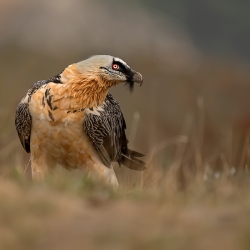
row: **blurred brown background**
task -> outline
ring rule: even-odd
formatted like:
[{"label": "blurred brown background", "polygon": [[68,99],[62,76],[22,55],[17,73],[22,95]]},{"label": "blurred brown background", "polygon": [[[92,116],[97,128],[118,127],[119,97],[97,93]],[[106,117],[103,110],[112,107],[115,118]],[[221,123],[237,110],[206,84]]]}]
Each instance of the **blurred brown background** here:
[{"label": "blurred brown background", "polygon": [[122,107],[128,126],[127,134],[133,147],[155,159],[162,167],[168,167],[174,158],[175,150],[170,139],[180,135],[187,135],[189,139],[188,146],[184,153],[186,160],[198,165],[217,163],[222,157],[229,166],[242,167],[248,165],[248,128],[250,124],[250,74],[249,70],[250,54],[250,2],[246,1],[182,0],[127,1],[53,0],[35,1],[27,0],[19,1],[13,0],[9,1],[1,0],[0,5],[0,165],[2,169],[26,165],[29,156],[23,150],[17,136],[14,125],[14,119],[16,106],[32,84],[38,80],[50,78],[63,70],[66,66],[95,54],[110,54],[121,58],[137,71],[141,72],[144,78],[144,84],[141,88],[137,87],[132,95],[124,86],[118,86],[111,91]]},{"label": "blurred brown background", "polygon": [[[0,0],[0,249],[16,250],[41,249],[74,249],[173,250],[250,249],[250,198],[249,194],[250,134],[250,0],[128,0],[124,1],[102,0]],[[68,65],[82,60],[94,54],[110,54],[121,58],[144,76],[143,87],[136,86],[132,94],[123,86],[118,86],[110,90],[120,104],[127,122],[127,133],[131,147],[146,154],[147,169],[143,173],[115,167],[120,187],[116,192],[85,179],[80,171],[56,173],[41,183],[32,183],[23,173],[30,158],[21,145],[14,127],[15,108],[32,84],[38,80],[50,78],[59,73]]]}]

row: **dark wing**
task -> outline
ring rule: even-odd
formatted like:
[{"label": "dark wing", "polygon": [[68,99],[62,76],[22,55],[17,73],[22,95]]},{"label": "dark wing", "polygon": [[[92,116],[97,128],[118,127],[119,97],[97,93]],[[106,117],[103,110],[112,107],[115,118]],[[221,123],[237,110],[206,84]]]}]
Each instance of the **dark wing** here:
[{"label": "dark wing", "polygon": [[118,102],[115,101],[110,93],[108,93],[106,99],[101,107],[98,111],[99,115],[94,114],[94,112],[86,112],[84,123],[84,128],[86,133],[91,140],[104,164],[108,167],[110,167],[112,161],[116,161],[120,164],[122,164],[132,169],[141,170],[145,169],[145,163],[142,161],[135,158],[143,156],[143,155],[137,152],[128,149],[127,145],[128,141],[125,134],[126,124]]},{"label": "dark wing", "polygon": [[29,105],[28,103],[24,103],[20,102],[18,106],[16,111],[15,122],[16,129],[20,140],[23,147],[25,149],[27,153],[30,153],[30,143],[31,127],[32,121],[31,116],[29,112]]},{"label": "dark wing", "polygon": [[27,153],[30,153],[30,138],[31,132],[32,118],[29,111],[29,104],[32,94],[33,94],[40,88],[50,82],[58,83],[62,83],[60,81],[60,75],[56,75],[56,76],[48,80],[42,80],[35,83],[34,84],[28,91],[26,95],[18,105],[16,112],[15,120],[15,124],[18,135],[21,142],[23,146]]}]

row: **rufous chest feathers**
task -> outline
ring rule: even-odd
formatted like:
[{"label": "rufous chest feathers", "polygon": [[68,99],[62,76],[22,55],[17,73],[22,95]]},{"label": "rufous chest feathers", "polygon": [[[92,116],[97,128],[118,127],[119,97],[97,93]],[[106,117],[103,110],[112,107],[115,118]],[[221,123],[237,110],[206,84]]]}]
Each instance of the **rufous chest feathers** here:
[{"label": "rufous chest feathers", "polygon": [[104,101],[108,92],[109,85],[101,79],[98,75],[96,76],[92,74],[90,75],[84,75],[79,73],[74,64],[64,70],[61,76],[61,80],[63,84],[53,85],[53,98],[54,105],[61,109],[75,109],[90,108],[100,106]]}]

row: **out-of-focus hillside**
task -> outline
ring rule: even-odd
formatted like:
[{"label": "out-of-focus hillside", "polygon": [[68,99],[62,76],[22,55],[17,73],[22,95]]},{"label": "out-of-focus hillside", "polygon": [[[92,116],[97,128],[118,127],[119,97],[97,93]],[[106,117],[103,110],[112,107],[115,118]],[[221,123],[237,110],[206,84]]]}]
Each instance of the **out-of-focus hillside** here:
[{"label": "out-of-focus hillside", "polygon": [[17,45],[20,49],[29,51],[33,53],[38,51],[62,58],[69,55],[73,55],[80,60],[84,57],[88,56],[94,53],[119,54],[120,56],[135,57],[144,55],[154,60],[160,60],[164,63],[186,65],[189,60],[193,60],[197,57],[197,52],[193,46],[187,34],[172,22],[166,23],[161,22],[162,18],[151,14],[142,6],[123,3],[115,3],[108,1],[104,3],[100,1],[82,1],[78,0],[70,1],[47,1],[37,2],[26,0],[25,1],[8,3],[2,2],[1,11],[1,24],[0,33],[1,37],[0,46],[4,49],[9,46]]},{"label": "out-of-focus hillside", "polygon": [[177,20],[180,25],[185,26],[185,29],[188,30],[193,40],[198,47],[206,52],[232,59],[236,57],[243,59],[249,62],[250,54],[249,44],[250,42],[250,17],[249,13],[250,5],[250,1],[243,1],[227,0],[223,1],[211,0],[205,0],[201,1],[197,0],[192,0],[188,1],[182,0],[158,0],[154,1],[146,0],[140,0],[140,2],[148,6],[148,8],[166,16],[174,20]]}]

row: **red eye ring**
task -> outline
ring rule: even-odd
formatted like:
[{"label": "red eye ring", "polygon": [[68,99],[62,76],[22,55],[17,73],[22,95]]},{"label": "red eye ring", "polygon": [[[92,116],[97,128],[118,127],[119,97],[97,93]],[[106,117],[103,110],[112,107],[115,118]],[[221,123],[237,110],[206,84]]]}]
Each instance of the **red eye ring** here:
[{"label": "red eye ring", "polygon": [[119,69],[119,65],[117,64],[113,64],[112,67],[113,70],[118,70]]}]

